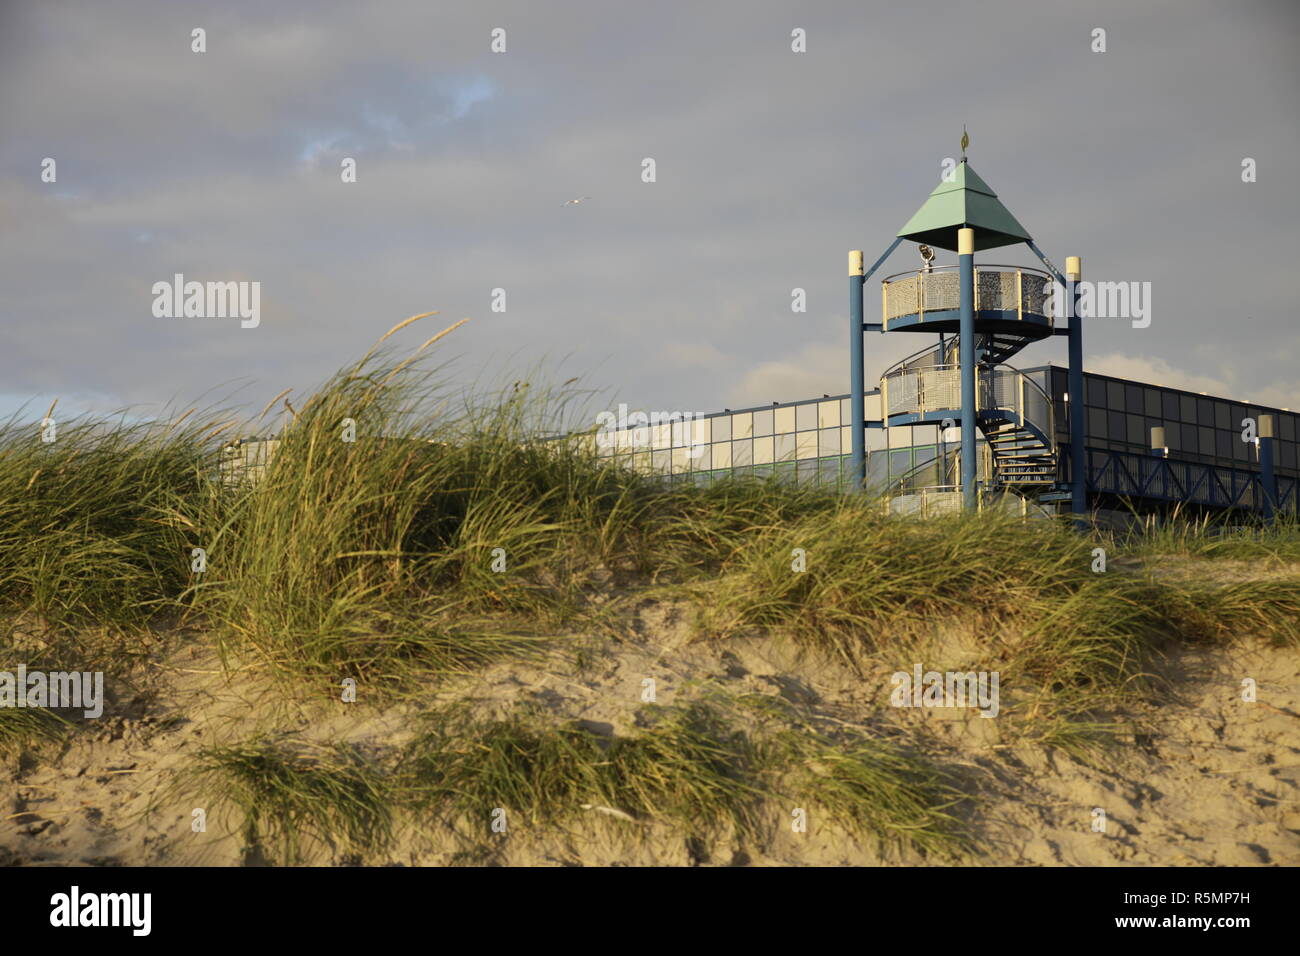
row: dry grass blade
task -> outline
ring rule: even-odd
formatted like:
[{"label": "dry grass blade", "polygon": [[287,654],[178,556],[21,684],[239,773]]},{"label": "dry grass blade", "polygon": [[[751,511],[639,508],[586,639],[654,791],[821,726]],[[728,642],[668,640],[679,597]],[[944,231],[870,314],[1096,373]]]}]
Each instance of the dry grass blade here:
[{"label": "dry grass blade", "polygon": [[274,405],[280,400],[288,395],[292,390],[292,388],[285,388],[270,400],[266,404],[255,421],[262,421]]},{"label": "dry grass blade", "polygon": [[419,355],[436,342],[468,322],[469,318],[460,320],[431,337],[418,347],[413,354],[397,366],[380,382],[378,387],[381,388],[386,385],[396,376],[418,359]]},{"label": "dry grass blade", "polygon": [[372,358],[382,343],[402,329],[419,320],[438,314],[438,310],[414,315],[396,324],[380,337],[366,354],[362,358],[355,367],[354,373],[364,367],[368,361]]}]

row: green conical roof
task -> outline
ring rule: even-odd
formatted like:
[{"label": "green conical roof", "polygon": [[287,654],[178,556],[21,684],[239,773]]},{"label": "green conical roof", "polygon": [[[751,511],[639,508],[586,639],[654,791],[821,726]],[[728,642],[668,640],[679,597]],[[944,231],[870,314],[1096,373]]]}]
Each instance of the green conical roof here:
[{"label": "green conical roof", "polygon": [[957,230],[962,227],[975,228],[975,251],[1030,241],[1031,237],[999,200],[996,194],[963,160],[956,168],[952,182],[943,181],[897,235],[906,239],[951,251],[957,250]]}]

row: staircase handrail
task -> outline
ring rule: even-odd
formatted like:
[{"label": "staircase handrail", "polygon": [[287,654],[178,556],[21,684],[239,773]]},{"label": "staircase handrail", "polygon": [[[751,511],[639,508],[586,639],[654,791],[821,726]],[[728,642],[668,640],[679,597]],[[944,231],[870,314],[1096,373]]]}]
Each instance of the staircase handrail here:
[{"label": "staircase handrail", "polygon": [[[912,368],[896,368],[881,378],[882,413],[886,419],[892,415],[912,413],[919,414],[946,411],[952,411],[960,415],[960,365],[949,364]],[[977,367],[977,410],[982,412],[998,409],[1013,411],[1020,422],[1032,426],[1044,439],[1051,440],[1054,435],[1054,409],[1052,401],[1046,390],[1026,374],[1011,365],[1002,365]],[[899,406],[890,397],[900,395],[899,384],[907,376],[915,377],[916,389],[903,389]],[[1011,401],[1004,401],[1005,391],[998,387],[1008,381],[1014,382]],[[927,400],[928,395],[936,396],[933,402]]]}]

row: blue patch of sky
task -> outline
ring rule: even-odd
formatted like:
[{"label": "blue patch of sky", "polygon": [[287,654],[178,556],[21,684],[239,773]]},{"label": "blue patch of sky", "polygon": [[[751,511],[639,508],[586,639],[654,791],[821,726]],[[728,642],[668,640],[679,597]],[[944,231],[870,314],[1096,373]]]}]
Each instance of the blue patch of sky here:
[{"label": "blue patch of sky", "polygon": [[123,410],[123,403],[114,396],[96,392],[85,392],[57,395],[50,393],[27,394],[12,392],[0,392],[0,427],[11,423],[36,428],[54,403],[53,418],[57,426],[85,416],[96,418],[121,418],[127,425],[151,420],[157,417],[157,413],[150,414],[150,409],[143,406]]},{"label": "blue patch of sky", "polygon": [[304,146],[300,153],[300,160],[305,163],[314,163],[323,154],[331,152],[353,135],[346,131],[336,131],[329,134],[315,136]]},{"label": "blue patch of sky", "polygon": [[472,114],[476,107],[495,98],[498,92],[496,85],[490,78],[479,74],[449,77],[440,77],[424,84],[403,83],[404,93],[393,96],[368,96],[360,106],[355,129],[336,128],[327,132],[311,132],[299,155],[301,162],[313,163],[331,152],[399,149],[412,148],[420,139],[420,133],[463,120]]},{"label": "blue patch of sky", "polygon": [[495,85],[489,78],[482,76],[459,78],[453,83],[451,91],[452,107],[452,119],[457,120],[465,118],[478,103],[485,102],[495,97],[497,91]]}]

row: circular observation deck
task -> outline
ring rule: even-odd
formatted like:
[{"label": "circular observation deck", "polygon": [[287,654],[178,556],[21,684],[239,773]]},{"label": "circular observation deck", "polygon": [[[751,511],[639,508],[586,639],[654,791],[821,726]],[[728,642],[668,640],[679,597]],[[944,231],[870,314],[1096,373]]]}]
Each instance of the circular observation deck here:
[{"label": "circular observation deck", "polygon": [[[1054,284],[1052,277],[1044,271],[1017,266],[982,265],[974,267],[974,310],[975,330],[980,333],[1004,333],[1027,339],[1041,339],[1053,334]],[[886,331],[958,332],[960,328],[960,295],[958,266],[942,266],[932,270],[899,273],[882,280],[882,321]]]}]

